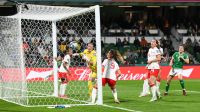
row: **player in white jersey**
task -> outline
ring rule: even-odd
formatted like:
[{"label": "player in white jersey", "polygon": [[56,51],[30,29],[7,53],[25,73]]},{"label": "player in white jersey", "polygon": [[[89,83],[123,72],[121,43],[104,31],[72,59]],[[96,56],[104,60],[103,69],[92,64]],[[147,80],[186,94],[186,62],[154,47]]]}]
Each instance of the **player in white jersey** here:
[{"label": "player in white jersey", "polygon": [[72,49],[68,49],[68,53],[65,55],[63,61],[62,59],[62,63],[58,70],[58,76],[61,81],[60,87],[59,94],[60,97],[65,98],[66,97],[65,92],[67,86],[68,80],[68,75],[72,75],[71,74],[69,70],[70,62],[72,54]]},{"label": "player in white jersey", "polygon": [[[147,73],[144,77],[144,80],[142,92],[141,92],[139,97],[143,97],[149,95],[150,93],[149,89],[150,89],[148,82],[148,76]],[[159,98],[161,98],[161,94],[159,90],[160,83],[161,79],[161,69],[159,69],[159,73],[157,79],[156,80],[157,94]],[[158,49],[159,49],[161,56],[163,55],[163,50],[160,46],[159,40],[158,42],[156,39],[156,44]]]},{"label": "player in white jersey", "polygon": [[159,63],[161,59],[161,55],[160,51],[157,47],[156,40],[152,40],[151,43],[151,47],[148,52],[148,59],[147,63],[148,63],[147,67],[148,71],[148,76],[147,76],[149,80],[149,86],[151,87],[152,95],[152,100],[151,98],[150,102],[158,100],[157,99],[157,95],[156,95],[157,93],[156,80],[159,74],[160,68],[160,67]]},{"label": "player in white jersey", "polygon": [[[108,85],[112,91],[112,93],[114,97],[114,102],[116,103],[120,103],[117,96],[116,83],[116,82],[121,75],[121,70],[120,72],[119,66],[115,60],[116,59],[117,59],[123,62],[124,64],[124,61],[120,54],[117,52],[113,50],[110,50],[107,54],[107,59],[104,60],[102,64],[103,70],[104,68],[102,79],[102,85],[105,86],[108,82]],[[92,103],[95,103],[97,90],[97,87],[93,87],[92,96]]]}]

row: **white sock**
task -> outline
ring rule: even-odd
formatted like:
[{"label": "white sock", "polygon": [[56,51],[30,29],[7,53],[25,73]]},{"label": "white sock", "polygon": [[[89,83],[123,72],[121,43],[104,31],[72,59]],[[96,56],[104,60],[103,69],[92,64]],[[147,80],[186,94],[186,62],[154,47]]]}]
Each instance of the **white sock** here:
[{"label": "white sock", "polygon": [[118,100],[117,96],[117,92],[116,88],[112,90],[112,94],[113,94],[115,100]]},{"label": "white sock", "polygon": [[65,95],[65,91],[67,86],[66,82],[65,84],[60,84],[62,85],[60,89],[61,89],[61,91],[60,95],[63,96]]},{"label": "white sock", "polygon": [[144,83],[145,83],[144,87],[145,89],[145,93],[148,94],[150,93],[149,88],[150,90],[149,82],[148,84],[148,79],[145,79]]},{"label": "white sock", "polygon": [[156,86],[155,85],[151,87],[152,95],[152,99],[157,99],[156,92]]},{"label": "white sock", "polygon": [[145,95],[149,93],[149,88],[148,79],[145,79],[143,85],[143,89],[141,95]]},{"label": "white sock", "polygon": [[93,88],[92,93],[92,103],[95,103],[97,94],[97,89],[95,88]]},{"label": "white sock", "polygon": [[159,96],[161,94],[159,88],[160,86],[160,82],[158,81],[156,81],[156,92]]}]

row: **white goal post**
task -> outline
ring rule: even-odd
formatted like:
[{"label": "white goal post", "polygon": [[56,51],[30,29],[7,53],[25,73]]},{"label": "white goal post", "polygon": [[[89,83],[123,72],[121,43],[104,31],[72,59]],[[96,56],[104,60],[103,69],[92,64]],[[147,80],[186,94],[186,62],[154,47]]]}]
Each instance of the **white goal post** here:
[{"label": "white goal post", "polygon": [[88,88],[87,86],[88,76],[91,72],[86,63],[81,57],[71,57],[70,71],[72,74],[69,78],[65,93],[68,96],[64,98],[59,97],[59,84],[60,84],[58,76],[58,62],[53,58],[58,57],[64,58],[63,57],[68,47],[70,42],[74,41],[78,43],[79,47],[78,49],[73,49],[74,52],[80,53],[87,48],[86,45],[92,41],[95,45],[97,60],[97,74],[98,96],[97,105],[103,105],[101,74],[101,44],[100,21],[100,10],[98,5],[87,8],[79,7],[67,7],[53,6],[35,5],[27,4],[28,8],[19,5],[19,11],[16,15],[4,17],[0,17],[0,99],[10,102],[25,106],[42,106],[65,105],[92,105],[88,100]]}]

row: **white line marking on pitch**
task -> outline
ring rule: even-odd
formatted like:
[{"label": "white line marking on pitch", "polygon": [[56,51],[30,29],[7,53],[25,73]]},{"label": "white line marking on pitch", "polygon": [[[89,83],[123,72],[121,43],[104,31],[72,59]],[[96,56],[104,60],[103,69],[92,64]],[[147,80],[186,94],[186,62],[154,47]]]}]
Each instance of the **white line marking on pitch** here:
[{"label": "white line marking on pitch", "polygon": [[102,106],[109,107],[109,108],[113,108],[121,110],[124,110],[130,112],[141,112],[143,111],[138,111],[125,108],[112,106],[110,105],[103,104]]},{"label": "white line marking on pitch", "polygon": [[[199,93],[200,95],[200,91],[187,91],[186,89],[186,92],[197,93]],[[174,91],[183,91],[181,90],[171,90]]]}]

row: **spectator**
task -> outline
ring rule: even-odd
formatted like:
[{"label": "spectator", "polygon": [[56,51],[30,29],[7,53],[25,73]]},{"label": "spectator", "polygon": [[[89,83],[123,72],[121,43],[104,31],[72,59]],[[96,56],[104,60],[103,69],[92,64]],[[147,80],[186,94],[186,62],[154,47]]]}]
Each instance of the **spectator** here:
[{"label": "spectator", "polygon": [[62,42],[60,46],[60,51],[63,52],[66,50],[66,42]]},{"label": "spectator", "polygon": [[129,43],[126,38],[124,38],[123,43],[123,45],[129,45]]},{"label": "spectator", "polygon": [[117,38],[117,40],[116,44],[117,48],[119,48],[123,46],[123,44],[120,38]]},{"label": "spectator", "polygon": [[137,47],[137,50],[140,46],[140,42],[137,36],[136,35],[134,42],[133,42],[135,47]]},{"label": "spectator", "polygon": [[148,42],[146,41],[145,37],[142,37],[142,38],[140,43],[141,47],[145,48],[143,47],[147,47]]}]

